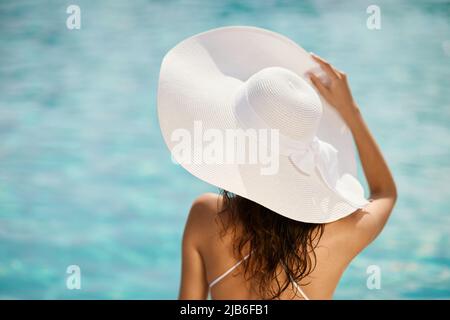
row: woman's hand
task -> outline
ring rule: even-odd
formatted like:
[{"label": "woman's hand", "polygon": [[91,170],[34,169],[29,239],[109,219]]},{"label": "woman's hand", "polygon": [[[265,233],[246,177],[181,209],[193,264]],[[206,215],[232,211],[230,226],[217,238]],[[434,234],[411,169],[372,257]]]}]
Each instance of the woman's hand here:
[{"label": "woman's hand", "polygon": [[347,80],[346,74],[338,70],[325,60],[314,54],[310,54],[313,58],[321,67],[328,76],[330,80],[330,84],[326,86],[318,77],[311,73],[308,73],[313,84],[319,92],[329,104],[336,108],[336,109],[347,123],[358,108],[352,96]]}]

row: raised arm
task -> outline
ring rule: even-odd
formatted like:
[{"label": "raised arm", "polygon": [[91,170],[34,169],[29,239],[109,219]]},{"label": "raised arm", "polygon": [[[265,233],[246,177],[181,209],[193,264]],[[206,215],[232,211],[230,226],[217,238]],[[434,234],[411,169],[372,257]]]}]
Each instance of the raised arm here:
[{"label": "raised arm", "polygon": [[319,78],[312,74],[310,76],[312,83],[322,95],[339,113],[350,129],[354,138],[359,154],[364,172],[370,191],[371,202],[363,209],[357,211],[346,219],[346,223],[348,223],[354,232],[355,246],[355,250],[359,251],[369,243],[380,233],[389,217],[397,198],[397,192],[395,183],[392,175],[379,147],[364,120],[358,106],[353,98],[348,84],[346,75],[332,66],[325,60],[315,55],[312,55],[326,73],[330,79],[330,83],[326,87]]}]

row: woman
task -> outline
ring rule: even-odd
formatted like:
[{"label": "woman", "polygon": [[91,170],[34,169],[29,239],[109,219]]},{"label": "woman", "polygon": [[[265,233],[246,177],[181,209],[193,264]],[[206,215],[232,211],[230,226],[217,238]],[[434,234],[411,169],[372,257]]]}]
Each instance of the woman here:
[{"label": "woman", "polygon": [[[182,251],[182,275],[179,299],[206,299],[210,293],[212,299],[331,299],[342,274],[355,256],[376,238],[383,228],[394,206],[397,196],[396,187],[391,173],[376,142],[365,123],[358,106],[352,97],[346,76],[323,59],[313,55],[313,59],[327,76],[328,81],[324,82],[312,72],[307,73],[311,82],[322,97],[338,114],[351,132],[357,147],[370,193],[370,202],[358,202],[363,205],[348,206],[333,217],[326,210],[338,210],[335,205],[314,216],[299,208],[310,199],[302,193],[307,184],[291,193],[295,183],[280,191],[285,181],[298,174],[298,179],[312,183],[302,170],[285,175],[276,186],[268,184],[258,188],[267,181],[263,177],[256,185],[246,184],[249,196],[242,197],[223,190],[221,195],[209,193],[198,197],[192,205],[184,232]],[[290,73],[272,69],[260,75],[250,77],[249,90],[267,89],[269,93],[283,92],[276,107],[281,109],[290,102],[284,97],[293,91],[294,102],[303,99],[314,101],[307,105],[295,106],[300,112],[303,108],[307,111],[306,115],[315,121],[311,112],[319,102],[304,94],[308,90],[307,85]],[[328,195],[337,194],[349,203],[357,202],[351,193],[357,193],[358,188],[350,188],[355,183],[347,179],[331,182],[336,167],[331,160],[334,148],[321,141],[327,152],[314,154],[311,161],[319,161],[319,181],[330,186]],[[268,47],[276,47],[275,54],[291,50],[305,60],[310,59],[296,48],[279,49],[288,42],[272,43],[274,36],[267,33],[269,37],[262,41],[260,51]],[[165,121],[164,91],[158,96],[163,135],[168,130],[163,127]],[[263,32],[258,29],[258,36],[254,35],[255,30],[239,30],[240,38],[245,38],[247,31],[255,40]],[[162,85],[163,91],[170,58],[166,58],[162,71]],[[231,39],[213,33],[214,39],[219,39],[212,47]],[[307,157],[299,153],[298,168],[302,169]],[[219,66],[221,57],[217,62],[214,50],[209,50],[208,55]],[[225,64],[229,68],[220,70],[225,73],[237,75],[236,70]],[[244,193],[236,184],[231,191],[240,194]],[[185,165],[188,170],[210,182],[193,169]],[[239,53],[245,52],[245,40],[239,47]],[[323,196],[320,202],[326,204],[331,196]],[[217,182],[212,178],[211,183],[221,186],[233,186]],[[333,127],[333,120],[328,120],[324,127]],[[340,147],[339,155],[351,152]],[[245,182],[245,169],[239,171]],[[247,96],[253,97],[256,93],[248,91]],[[287,193],[295,198],[284,198]],[[257,45],[254,40],[250,51]],[[223,175],[216,179],[227,180]],[[260,178],[254,174],[252,181]],[[182,56],[179,51],[175,53],[177,57]],[[285,200],[277,202],[277,197]],[[179,62],[172,65],[182,66]],[[310,125],[306,121],[303,126]],[[295,115],[289,112],[291,118]],[[257,190],[262,190],[259,196]]]}]

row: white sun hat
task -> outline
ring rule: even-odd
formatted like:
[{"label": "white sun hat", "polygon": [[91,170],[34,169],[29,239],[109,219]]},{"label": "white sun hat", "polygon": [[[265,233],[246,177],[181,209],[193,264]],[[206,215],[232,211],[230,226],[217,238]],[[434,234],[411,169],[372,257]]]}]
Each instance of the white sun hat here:
[{"label": "white sun hat", "polygon": [[[331,106],[313,89],[306,73],[320,69],[307,52],[291,40],[279,34],[255,27],[237,26],[214,29],[194,36],[183,41],[170,50],[163,59],[160,72],[157,101],[159,122],[164,139],[174,159],[193,175],[208,183],[258,203],[281,215],[299,221],[311,223],[321,223],[332,222],[348,215],[367,204],[363,188],[356,177],[356,164],[355,149],[350,131],[335,109]],[[259,150],[249,143],[245,149],[244,162],[223,153],[239,154],[239,145],[230,143],[231,132],[247,132],[248,141],[255,137],[251,132],[267,133],[267,138],[256,134]],[[272,167],[263,161],[264,152],[276,156],[269,158],[277,161]],[[250,161],[251,156],[258,156],[260,161]]]}]

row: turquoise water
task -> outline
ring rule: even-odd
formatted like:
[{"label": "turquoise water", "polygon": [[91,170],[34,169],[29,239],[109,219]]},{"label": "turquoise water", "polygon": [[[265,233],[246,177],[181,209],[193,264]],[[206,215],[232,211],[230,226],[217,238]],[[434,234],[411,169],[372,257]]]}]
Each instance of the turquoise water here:
[{"label": "turquoise water", "polygon": [[[381,30],[371,31],[366,28],[366,7],[373,2],[299,1],[29,1],[0,1],[0,297],[42,299],[176,298],[180,274],[180,243],[183,227],[191,201],[200,193],[214,190],[172,163],[158,128],[155,98],[159,66],[164,53],[185,37],[215,27],[239,24],[267,28],[288,35],[308,50],[320,54],[347,72],[356,98],[394,173],[400,193],[398,205],[382,235],[350,265],[336,292],[336,298],[387,299],[450,298],[450,187],[450,3],[443,1],[375,1],[381,7]],[[66,285],[66,267],[74,264],[80,266],[82,274],[81,290],[67,290]],[[66,9],[71,3],[81,6],[81,30],[66,29]],[[366,268],[374,264],[381,268],[381,290],[368,290]]]}]

